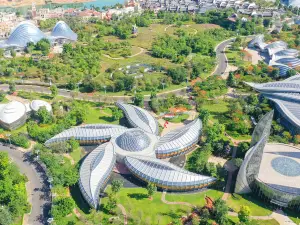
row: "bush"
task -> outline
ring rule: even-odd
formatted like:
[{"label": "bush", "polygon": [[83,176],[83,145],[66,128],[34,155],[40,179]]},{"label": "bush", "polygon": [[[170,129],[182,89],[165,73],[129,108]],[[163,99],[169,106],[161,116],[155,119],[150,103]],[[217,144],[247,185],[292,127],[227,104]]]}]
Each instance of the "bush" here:
[{"label": "bush", "polygon": [[18,146],[25,148],[29,148],[30,144],[30,143],[26,135],[21,133],[17,133],[19,134],[12,134],[10,138],[11,142],[12,143]]},{"label": "bush", "polygon": [[66,216],[72,212],[75,206],[75,203],[73,199],[69,197],[65,197],[54,201],[53,208],[52,206],[51,212],[52,216],[57,220]]}]

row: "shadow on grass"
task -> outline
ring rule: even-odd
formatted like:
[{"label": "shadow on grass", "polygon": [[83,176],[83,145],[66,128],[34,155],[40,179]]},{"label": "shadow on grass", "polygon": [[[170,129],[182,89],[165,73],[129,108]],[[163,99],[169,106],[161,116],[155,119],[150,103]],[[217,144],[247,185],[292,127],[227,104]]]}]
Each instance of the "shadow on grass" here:
[{"label": "shadow on grass", "polygon": [[115,121],[111,118],[113,117],[105,116],[100,116],[99,119],[102,120],[106,121],[107,122],[113,122]]},{"label": "shadow on grass", "polygon": [[71,195],[75,202],[78,208],[86,214],[88,214],[90,210],[90,208],[88,204],[84,199],[80,191],[78,184],[76,184],[70,187],[70,191]]},{"label": "shadow on grass", "polygon": [[128,194],[128,197],[133,198],[137,200],[141,200],[149,197],[148,196],[147,194],[137,193],[131,193],[133,194]]},{"label": "shadow on grass", "polygon": [[53,96],[49,95],[41,95],[40,97],[43,99],[52,100],[53,98]]}]

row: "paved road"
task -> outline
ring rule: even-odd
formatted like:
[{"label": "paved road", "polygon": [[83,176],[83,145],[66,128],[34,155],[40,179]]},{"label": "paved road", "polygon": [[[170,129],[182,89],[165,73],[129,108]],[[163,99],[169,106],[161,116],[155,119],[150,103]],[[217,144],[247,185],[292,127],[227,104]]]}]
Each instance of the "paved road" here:
[{"label": "paved road", "polygon": [[46,224],[46,220],[49,212],[50,207],[50,203],[49,190],[46,182],[46,177],[41,167],[35,163],[28,159],[28,153],[24,153],[18,150],[13,149],[2,145],[0,145],[0,151],[7,152],[14,163],[16,163],[22,173],[26,175],[29,181],[26,185],[27,189],[27,193],[29,194],[29,201],[32,207],[31,214],[27,218],[27,224],[25,221],[25,224],[34,225]]},{"label": "paved road", "polygon": [[233,42],[235,39],[236,38],[232,38],[228,40],[222,41],[216,48],[216,54],[218,66],[217,67],[213,74],[214,75],[222,75],[226,70],[228,64],[227,62],[227,58],[225,52],[225,50],[226,46]]}]

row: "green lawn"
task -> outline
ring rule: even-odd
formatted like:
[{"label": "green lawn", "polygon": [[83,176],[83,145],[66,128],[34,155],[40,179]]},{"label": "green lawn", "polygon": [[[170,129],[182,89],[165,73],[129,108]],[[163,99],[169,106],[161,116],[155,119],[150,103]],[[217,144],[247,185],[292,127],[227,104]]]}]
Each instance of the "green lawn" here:
[{"label": "green lawn", "polygon": [[207,110],[211,113],[212,117],[211,118],[213,122],[217,122],[218,120],[218,116],[219,116],[227,112],[228,110],[228,102],[225,101],[221,99],[216,99],[214,100],[209,100],[204,103],[201,107],[202,108]]},{"label": "green lawn", "polygon": [[169,122],[176,123],[181,123],[188,119],[189,115],[190,114],[180,114],[182,115],[174,116],[176,117],[169,119],[165,119],[168,120]]},{"label": "green lawn", "polygon": [[[256,220],[254,221],[260,225],[280,225],[276,220],[272,219],[270,220]],[[237,224],[239,221],[238,217],[230,216],[228,216],[229,221],[233,224]]]},{"label": "green lawn", "polygon": [[[161,201],[162,192],[157,192],[151,201],[147,196],[147,190],[143,188],[123,188],[117,196],[119,203],[123,205],[130,216],[128,217],[134,218],[129,221],[129,224],[167,224],[171,222],[171,221],[184,215],[188,212],[190,212],[191,208],[186,206],[180,205],[167,205]],[[197,205],[204,205],[204,200],[205,194],[214,198],[218,198],[222,196],[222,192],[220,192],[213,190],[209,190],[200,193],[188,194],[182,194],[178,193],[174,194],[167,194],[165,198],[169,201],[185,201]],[[103,198],[101,202],[102,203],[102,207],[106,205],[107,201],[107,198]],[[104,212],[106,211],[102,209],[103,217],[108,217],[110,216]],[[110,187],[106,190],[109,191]],[[142,220],[142,223],[138,222]]]},{"label": "green lawn", "polygon": [[243,205],[247,206],[250,208],[252,217],[253,216],[264,216],[269,215],[273,212],[269,209],[269,206],[264,204],[263,202],[254,198],[250,195],[242,195],[234,194],[234,196],[230,196],[227,200],[227,202],[228,206],[234,210],[236,212],[238,212],[240,210],[240,206]]},{"label": "green lawn", "polygon": [[79,162],[82,157],[83,157],[84,153],[82,148],[80,147],[76,149],[71,152],[70,155],[73,159],[75,162],[75,163]]},{"label": "green lawn", "polygon": [[205,197],[207,196],[213,199],[214,200],[218,200],[216,199],[221,198],[224,193],[220,191],[211,189],[206,191],[198,193],[194,193],[180,194],[176,193],[172,194],[167,194],[166,196],[166,200],[173,202],[177,201],[178,202],[188,202],[196,206],[198,205],[203,206],[205,205]]},{"label": "green lawn", "polygon": [[106,108],[102,109],[95,107],[90,107],[89,112],[88,110],[87,120],[84,122],[87,124],[99,123],[110,124],[119,124],[119,121],[113,121],[111,116],[112,114],[112,112],[110,108]]},{"label": "green lawn", "polygon": [[284,211],[292,221],[298,225],[299,223],[300,225],[300,217],[299,213],[292,211],[288,210],[284,210]]}]

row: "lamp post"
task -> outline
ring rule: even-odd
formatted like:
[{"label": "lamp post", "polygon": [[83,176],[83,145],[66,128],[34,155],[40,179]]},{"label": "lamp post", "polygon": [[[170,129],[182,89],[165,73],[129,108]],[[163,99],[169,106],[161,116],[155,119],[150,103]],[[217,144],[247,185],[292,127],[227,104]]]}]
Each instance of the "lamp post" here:
[{"label": "lamp post", "polygon": [[164,91],[164,87],[166,83],[163,82],[161,83],[163,87],[163,89]]},{"label": "lamp post", "polygon": [[49,85],[52,86],[52,78],[48,78],[49,81]]}]

